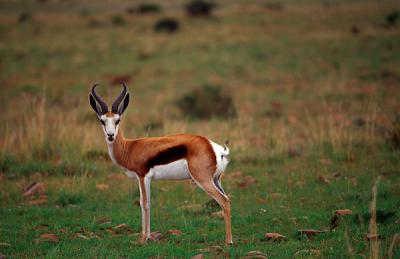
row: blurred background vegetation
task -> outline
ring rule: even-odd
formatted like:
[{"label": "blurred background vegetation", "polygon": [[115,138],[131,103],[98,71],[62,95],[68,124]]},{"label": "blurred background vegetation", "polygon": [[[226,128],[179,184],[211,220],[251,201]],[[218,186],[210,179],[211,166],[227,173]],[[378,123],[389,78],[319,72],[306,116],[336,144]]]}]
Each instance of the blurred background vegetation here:
[{"label": "blurred background vegetation", "polygon": [[[99,92],[110,105],[120,90],[119,81],[126,82],[132,95],[130,106],[125,113],[122,125],[125,136],[130,138],[185,133],[204,135],[219,143],[229,139],[232,153],[231,171],[238,170],[258,178],[257,191],[266,192],[274,180],[286,188],[288,178],[312,182],[317,175],[339,170],[352,174],[357,167],[364,172],[366,181],[362,188],[370,188],[372,180],[384,171],[393,173],[396,180],[388,190],[390,198],[399,192],[392,192],[398,187],[400,134],[400,8],[398,1],[285,0],[277,1],[143,1],[13,0],[0,2],[0,102],[3,106],[0,127],[0,163],[2,206],[6,208],[26,203],[17,193],[30,181],[52,176],[55,185],[62,177],[105,177],[110,172],[119,171],[109,161],[103,134],[95,115],[88,104],[88,92],[93,83],[100,83]],[[68,191],[54,191],[54,197],[48,204],[69,205]],[[228,190],[235,196],[252,201],[257,193],[236,193],[234,181],[227,179]],[[72,194],[74,203],[85,202],[86,193]],[[265,177],[265,171],[279,171],[278,175]],[[299,197],[294,195],[290,201],[293,207]],[[18,254],[17,249],[7,248],[10,254]],[[370,196],[363,193],[362,199],[369,202]],[[79,180],[81,190],[89,188]],[[21,254],[29,254],[21,247]],[[239,254],[246,254],[244,247]]]}]

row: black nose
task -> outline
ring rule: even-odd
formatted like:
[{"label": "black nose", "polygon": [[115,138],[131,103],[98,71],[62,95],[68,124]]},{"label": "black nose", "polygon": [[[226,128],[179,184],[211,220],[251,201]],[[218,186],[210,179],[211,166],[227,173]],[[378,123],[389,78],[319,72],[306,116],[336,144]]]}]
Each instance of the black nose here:
[{"label": "black nose", "polygon": [[108,137],[113,137],[114,136],[113,132],[112,134],[107,133]]}]

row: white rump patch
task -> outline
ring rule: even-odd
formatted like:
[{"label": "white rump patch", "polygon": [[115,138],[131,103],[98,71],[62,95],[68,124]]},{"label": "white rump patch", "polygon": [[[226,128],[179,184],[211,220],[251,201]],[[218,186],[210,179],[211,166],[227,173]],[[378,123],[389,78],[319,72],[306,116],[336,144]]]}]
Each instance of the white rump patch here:
[{"label": "white rump patch", "polygon": [[181,159],[179,160],[178,160],[168,164],[155,166],[150,170],[150,174],[151,174],[153,179],[158,180],[164,179],[167,180],[182,180],[189,179],[191,178],[189,173],[188,164],[186,159]]},{"label": "white rump patch", "polygon": [[219,175],[225,171],[226,167],[229,162],[228,156],[230,152],[228,148],[227,147],[225,148],[218,144],[210,140],[209,140],[211,144],[214,151],[216,157],[217,167],[216,171],[216,175]]}]

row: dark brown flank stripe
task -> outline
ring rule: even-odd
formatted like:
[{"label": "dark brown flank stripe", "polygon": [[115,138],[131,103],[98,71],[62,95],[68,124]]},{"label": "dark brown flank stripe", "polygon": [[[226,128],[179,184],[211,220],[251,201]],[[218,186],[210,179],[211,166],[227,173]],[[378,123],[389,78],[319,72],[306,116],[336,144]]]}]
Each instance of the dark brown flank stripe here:
[{"label": "dark brown flank stripe", "polygon": [[169,148],[165,150],[161,151],[155,156],[149,159],[146,166],[148,170],[154,166],[167,164],[178,160],[184,158],[187,154],[187,147],[184,145],[178,145]]}]

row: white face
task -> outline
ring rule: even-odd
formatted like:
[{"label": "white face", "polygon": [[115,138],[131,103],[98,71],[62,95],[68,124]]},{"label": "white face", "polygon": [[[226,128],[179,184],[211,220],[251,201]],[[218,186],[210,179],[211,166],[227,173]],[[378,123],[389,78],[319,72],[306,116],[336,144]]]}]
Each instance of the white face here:
[{"label": "white face", "polygon": [[121,117],[117,114],[103,114],[105,115],[101,115],[99,119],[100,119],[105,136],[108,143],[113,143],[118,133],[120,118]]}]

